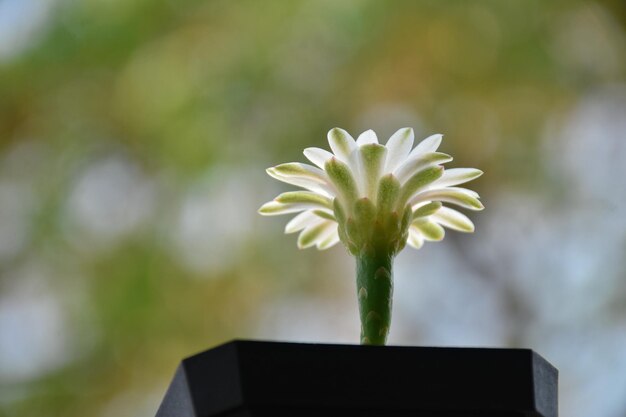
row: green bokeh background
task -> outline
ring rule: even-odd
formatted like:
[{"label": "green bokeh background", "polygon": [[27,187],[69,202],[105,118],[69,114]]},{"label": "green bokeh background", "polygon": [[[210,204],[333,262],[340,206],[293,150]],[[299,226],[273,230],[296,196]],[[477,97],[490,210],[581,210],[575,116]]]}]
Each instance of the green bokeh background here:
[{"label": "green bokeh background", "polygon": [[[152,416],[180,358],[237,337],[357,343],[358,324],[352,260],[341,246],[326,252],[296,250],[295,237],[281,235],[286,219],[259,217],[255,209],[287,188],[263,174],[266,167],[289,161],[303,161],[302,148],[326,145],[326,131],[337,125],[355,134],[372,127],[383,141],[400,127],[413,126],[418,138],[444,132],[442,150],[456,157],[451,166],[478,167],[487,173],[472,186],[482,194],[487,210],[471,215],[478,227],[474,236],[451,234],[442,243],[403,253],[397,279],[413,286],[398,301],[391,343],[519,346],[537,348],[561,369],[561,402],[563,415],[626,416],[626,328],[625,235],[626,117],[626,8],[622,1],[343,1],[0,0],[0,416]],[[461,283],[474,281],[489,291],[498,308],[479,314],[461,330],[440,321],[462,322],[468,305],[482,306],[481,290],[467,294]],[[413,292],[431,295],[427,317]],[[497,335],[481,339],[480,327],[499,329]],[[446,291],[427,292],[446,282]]]}]

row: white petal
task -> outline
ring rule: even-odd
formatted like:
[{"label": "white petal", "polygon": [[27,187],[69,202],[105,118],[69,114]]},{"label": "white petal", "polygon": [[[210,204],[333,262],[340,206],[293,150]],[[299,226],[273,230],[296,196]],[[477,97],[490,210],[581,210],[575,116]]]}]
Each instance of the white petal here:
[{"label": "white petal", "polygon": [[435,181],[428,189],[431,190],[450,190],[461,193],[467,195],[476,199],[479,199],[480,197],[478,193],[472,190],[462,187],[439,187]]},{"label": "white petal", "polygon": [[466,188],[460,187],[446,187],[446,189],[458,191],[473,197],[477,199],[480,198],[478,193],[472,190]]},{"label": "white petal", "polygon": [[410,229],[409,227],[409,233],[407,241],[407,244],[416,249],[420,249],[423,246],[424,240],[420,232],[416,229],[411,227]]},{"label": "white petal", "polygon": [[360,194],[364,188],[364,182],[361,176],[359,147],[349,133],[342,129],[338,128],[332,128],[328,134],[328,138],[331,149],[338,160],[345,163],[352,172],[357,188],[357,192]]},{"label": "white petal", "polygon": [[452,203],[471,210],[482,210],[484,207],[477,198],[477,194],[473,191],[462,188],[458,188],[450,187],[452,188],[435,189],[422,192],[416,195],[410,202],[412,206],[414,206],[424,201],[439,201]]},{"label": "white petal", "polygon": [[322,185],[316,182],[303,178],[296,178],[273,176],[277,179],[283,182],[291,184],[296,186],[301,187],[316,193],[329,197],[333,197],[335,194],[331,187]]},{"label": "white petal", "polygon": [[431,221],[425,220],[419,220],[411,224],[410,229],[417,229],[420,233],[423,238],[430,241],[441,241],[445,235],[445,231],[442,226],[437,223]]},{"label": "white petal", "polygon": [[403,128],[394,133],[387,142],[386,146],[388,151],[385,169],[386,173],[392,172],[406,159],[410,152],[414,141],[414,132],[412,128]]},{"label": "white petal", "polygon": [[332,128],[328,133],[328,139],[331,149],[336,157],[345,163],[349,164],[350,160],[350,156],[355,149],[357,149],[357,146],[354,140],[349,133],[342,129],[338,128]]},{"label": "white petal", "polygon": [[304,153],[305,157],[309,159],[312,163],[323,169],[325,164],[329,159],[333,157],[332,153],[320,148],[312,147],[304,149]]},{"label": "white petal", "polygon": [[283,204],[293,204],[308,203],[316,205],[320,208],[325,208],[329,210],[333,210],[333,204],[332,199],[328,197],[315,192],[307,191],[289,191],[281,194],[274,199],[277,202]]},{"label": "white petal", "polygon": [[360,196],[365,196],[366,184],[365,185],[364,170],[361,154],[361,148],[357,147],[350,155],[348,165],[355,179],[356,184],[358,192]]},{"label": "white petal", "polygon": [[289,163],[279,165],[275,167],[269,168],[265,171],[272,177],[283,182],[305,188],[309,190],[323,194],[327,196],[334,196],[335,192],[325,172],[318,168],[307,164],[297,163]]},{"label": "white petal", "polygon": [[307,227],[315,224],[320,223],[325,220],[308,210],[297,215],[291,220],[287,224],[285,227],[285,234],[293,233],[301,230]]},{"label": "white petal", "polygon": [[448,162],[452,160],[451,156],[443,153],[433,152],[432,153],[418,154],[416,156],[408,158],[395,169],[394,174],[401,183],[403,183],[409,178],[417,172],[428,167]]},{"label": "white petal", "polygon": [[356,142],[357,145],[361,146],[372,143],[379,144],[378,139],[374,131],[370,129],[360,134]]},{"label": "white petal", "polygon": [[310,247],[314,245],[319,241],[325,239],[333,231],[332,227],[337,224],[330,221],[324,221],[318,224],[312,225],[304,229],[300,234],[297,242],[298,248],[303,249]]},{"label": "white petal", "polygon": [[320,207],[316,204],[306,203],[282,204],[275,201],[271,201],[264,204],[257,212],[262,215],[269,216],[279,215],[298,212],[305,210],[313,209],[317,209]]},{"label": "white petal", "polygon": [[441,178],[434,183],[432,188],[439,188],[457,185],[465,183],[470,181],[481,176],[484,173],[480,170],[472,168],[454,168],[446,170]]},{"label": "white petal", "polygon": [[317,241],[316,245],[319,250],[324,250],[329,248],[337,244],[340,240],[337,227],[330,228],[328,235],[321,239]]},{"label": "white petal", "polygon": [[439,134],[434,134],[421,141],[413,150],[410,154],[409,158],[419,154],[435,152],[438,148],[442,140],[443,135]]},{"label": "white petal", "polygon": [[278,176],[285,177],[303,177],[308,178],[322,184],[328,184],[328,179],[325,173],[322,169],[306,164],[295,162],[290,163],[286,163],[275,166],[266,170],[269,175],[274,177]]},{"label": "white petal", "polygon": [[437,212],[430,217],[434,221],[448,228],[462,232],[466,232],[468,233],[474,231],[474,224],[468,217],[461,213],[456,210],[446,207],[441,207]]}]

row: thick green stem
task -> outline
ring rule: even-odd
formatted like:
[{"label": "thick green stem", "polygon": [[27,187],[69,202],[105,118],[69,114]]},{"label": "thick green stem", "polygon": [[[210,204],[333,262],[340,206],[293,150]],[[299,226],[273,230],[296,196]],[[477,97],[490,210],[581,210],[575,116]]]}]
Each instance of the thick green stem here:
[{"label": "thick green stem", "polygon": [[378,253],[368,254],[361,253],[356,256],[357,262],[357,290],[361,323],[361,344],[384,345],[389,331],[391,320],[393,285],[392,265],[394,256],[389,252],[380,250]]}]

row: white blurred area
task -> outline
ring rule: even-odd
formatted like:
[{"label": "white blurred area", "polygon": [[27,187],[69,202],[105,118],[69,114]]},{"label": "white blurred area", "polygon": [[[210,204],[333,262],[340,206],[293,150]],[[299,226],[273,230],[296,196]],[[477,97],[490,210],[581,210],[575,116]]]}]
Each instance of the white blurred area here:
[{"label": "white blurred area", "polygon": [[14,57],[16,57],[26,49],[38,41],[43,35],[55,2],[55,0],[0,0],[0,63],[7,61]]},{"label": "white blurred area", "polygon": [[72,357],[70,333],[65,316],[63,305],[54,290],[44,265],[29,265],[24,266],[10,277],[11,283],[0,295],[0,383],[11,381],[28,381],[58,368],[68,362]]},{"label": "white blurred area", "polygon": [[[236,170],[226,167],[218,168],[216,167],[188,187],[181,196],[176,208],[167,234],[171,237],[171,247],[176,257],[190,270],[199,274],[208,271],[212,273],[205,276],[216,276],[242,261],[243,250],[249,239],[250,231],[258,219],[250,215],[256,208],[258,192],[265,188],[256,173],[247,169]],[[260,167],[256,172],[263,172]]]},{"label": "white blurred area", "polygon": [[156,210],[156,188],[155,181],[149,178],[142,172],[138,165],[127,156],[115,154],[107,154],[88,165],[84,171],[77,173],[77,178],[68,195],[63,219],[66,237],[78,250],[87,250],[102,249],[113,246],[128,237],[146,227]]}]

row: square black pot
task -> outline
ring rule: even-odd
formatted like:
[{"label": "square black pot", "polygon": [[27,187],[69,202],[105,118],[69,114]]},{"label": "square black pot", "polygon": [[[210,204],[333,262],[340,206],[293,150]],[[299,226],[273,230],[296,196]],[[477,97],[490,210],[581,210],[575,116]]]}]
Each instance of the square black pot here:
[{"label": "square black pot", "polygon": [[558,371],[533,350],[522,349],[449,348],[307,344],[248,341],[233,341],[185,359],[181,363],[157,413],[157,417],[373,417],[462,417],[466,416],[505,417],[558,417],[557,388]]}]

